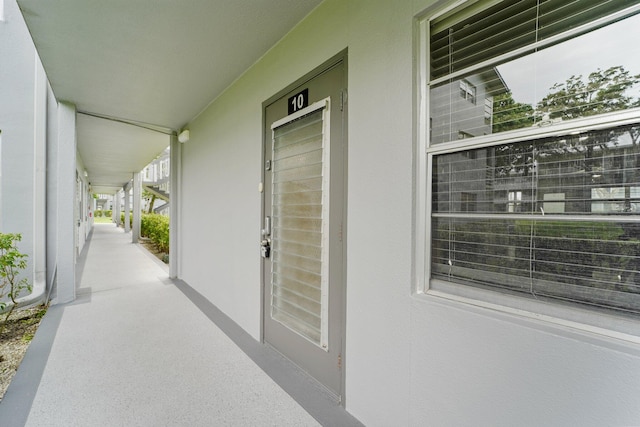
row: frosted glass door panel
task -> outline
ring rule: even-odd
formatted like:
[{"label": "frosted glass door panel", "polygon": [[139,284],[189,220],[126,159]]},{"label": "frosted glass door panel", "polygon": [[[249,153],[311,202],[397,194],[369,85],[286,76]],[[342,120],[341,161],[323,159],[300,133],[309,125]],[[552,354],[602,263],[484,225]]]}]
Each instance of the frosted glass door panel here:
[{"label": "frosted glass door panel", "polygon": [[327,279],[325,265],[326,249],[325,214],[328,208],[327,152],[324,141],[325,113],[324,108],[273,129],[272,252],[272,273],[271,282],[272,290],[271,313],[272,318],[320,347],[326,347],[326,284]]}]

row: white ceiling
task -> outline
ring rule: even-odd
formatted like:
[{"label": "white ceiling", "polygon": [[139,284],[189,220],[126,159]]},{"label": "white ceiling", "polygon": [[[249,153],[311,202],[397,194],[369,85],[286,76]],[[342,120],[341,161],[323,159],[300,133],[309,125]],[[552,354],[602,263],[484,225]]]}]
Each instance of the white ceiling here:
[{"label": "white ceiling", "polygon": [[[166,132],[179,129],[192,119],[315,7],[321,0],[62,0],[55,1],[17,0],[21,9],[57,99],[74,103],[80,113],[78,117],[78,146],[93,186],[118,188],[128,181],[133,167],[141,169],[169,143],[158,149],[156,138],[141,136],[134,126],[122,125],[121,121],[138,123]],[[144,157],[142,166],[131,161]]]},{"label": "white ceiling", "polygon": [[85,143],[78,143],[78,150],[89,176],[89,181],[92,185],[92,192],[100,194],[112,194],[119,190],[123,184],[131,179],[134,172],[140,171],[152,159],[159,155],[169,143],[169,136],[164,134],[128,124],[97,118],[83,114],[77,114],[77,139]]}]

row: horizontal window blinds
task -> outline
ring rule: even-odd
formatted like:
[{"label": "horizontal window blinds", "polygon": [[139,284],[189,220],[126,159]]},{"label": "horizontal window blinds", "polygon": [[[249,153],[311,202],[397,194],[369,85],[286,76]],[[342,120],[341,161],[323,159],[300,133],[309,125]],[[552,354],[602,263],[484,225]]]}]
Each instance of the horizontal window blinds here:
[{"label": "horizontal window blinds", "polygon": [[[479,12],[471,16],[463,10],[431,21],[430,32],[431,80],[435,79],[476,66],[481,63],[548,39],[585,24],[588,24],[639,3],[638,0],[507,0],[499,2],[493,1],[472,3],[471,10]],[[521,56],[526,52],[518,51]]]},{"label": "horizontal window blinds", "polygon": [[323,257],[326,245],[323,230],[323,214],[325,205],[323,127],[323,109],[274,129],[273,134],[273,163],[272,288],[272,318],[316,344],[321,346],[323,338],[323,318],[326,314],[323,308],[323,282],[326,278]]},{"label": "horizontal window blinds", "polygon": [[640,314],[640,146],[640,126],[626,126],[610,129],[500,145],[434,157],[432,173],[432,278],[445,281],[574,302]]}]

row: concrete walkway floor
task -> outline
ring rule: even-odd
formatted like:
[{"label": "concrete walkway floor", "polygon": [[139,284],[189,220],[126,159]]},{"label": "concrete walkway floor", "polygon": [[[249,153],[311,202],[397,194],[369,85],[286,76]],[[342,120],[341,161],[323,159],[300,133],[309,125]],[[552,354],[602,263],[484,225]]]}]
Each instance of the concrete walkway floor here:
[{"label": "concrete walkway floor", "polygon": [[360,425],[357,421],[317,386],[282,357],[250,337],[186,284],[168,279],[168,269],[138,245],[132,244],[130,235],[110,224],[96,224],[79,262],[77,299],[73,303],[52,306],[44,318],[19,370],[0,405],[0,425],[5,426],[279,426]]}]

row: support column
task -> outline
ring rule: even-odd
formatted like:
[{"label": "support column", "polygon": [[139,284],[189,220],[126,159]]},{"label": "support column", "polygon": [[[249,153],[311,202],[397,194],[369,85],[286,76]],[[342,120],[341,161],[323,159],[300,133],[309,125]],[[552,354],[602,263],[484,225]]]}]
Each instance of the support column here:
[{"label": "support column", "polygon": [[124,230],[126,233],[130,232],[130,190],[132,184],[128,183],[124,188]]},{"label": "support column", "polygon": [[132,239],[132,243],[138,243],[140,235],[141,219],[141,176],[140,172],[133,173],[133,216]]},{"label": "support column", "polygon": [[76,295],[75,271],[76,251],[76,228],[75,207],[78,202],[76,195],[76,110],[74,104],[60,103],[58,110],[57,165],[58,182],[57,203],[57,217],[58,221],[57,232],[57,255],[58,259],[57,280],[57,287],[55,303],[66,303],[74,300]]},{"label": "support column", "polygon": [[32,291],[32,296],[37,296],[44,293],[46,289],[47,269],[47,175],[47,89],[48,82],[46,74],[35,52],[36,62],[36,83],[35,87],[36,99],[36,111],[35,116],[36,126],[34,151],[35,155],[34,198],[34,261],[35,273]]},{"label": "support column", "polygon": [[170,202],[169,257],[169,274],[171,278],[178,278],[181,276],[179,256],[180,250],[180,243],[181,201],[181,153],[182,145],[178,141],[177,136],[172,135],[170,142]]},{"label": "support column", "polygon": [[113,208],[114,220],[115,224],[119,227],[121,223],[120,217],[121,215],[121,191],[123,190],[119,190],[115,193],[114,198],[114,203]]}]

